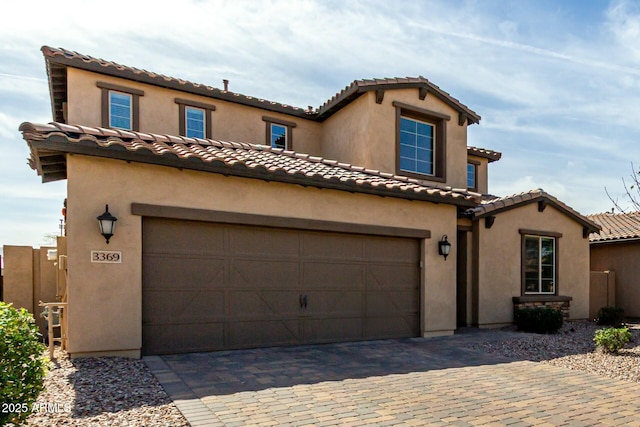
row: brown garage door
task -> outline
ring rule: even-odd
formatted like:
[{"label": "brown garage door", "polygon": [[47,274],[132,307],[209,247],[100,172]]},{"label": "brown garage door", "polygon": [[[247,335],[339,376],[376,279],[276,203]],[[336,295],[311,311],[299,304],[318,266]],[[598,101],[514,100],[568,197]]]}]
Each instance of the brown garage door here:
[{"label": "brown garage door", "polygon": [[143,354],[160,354],[205,351],[281,345],[417,336],[419,332],[419,241],[415,239],[371,236],[152,218],[143,218]]}]

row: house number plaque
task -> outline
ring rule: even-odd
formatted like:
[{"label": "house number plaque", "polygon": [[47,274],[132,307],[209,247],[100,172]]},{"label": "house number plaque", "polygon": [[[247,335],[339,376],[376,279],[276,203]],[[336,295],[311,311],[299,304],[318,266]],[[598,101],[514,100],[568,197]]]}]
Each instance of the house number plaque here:
[{"label": "house number plaque", "polygon": [[122,263],[122,255],[120,251],[101,251],[95,250],[91,252],[91,263]]}]

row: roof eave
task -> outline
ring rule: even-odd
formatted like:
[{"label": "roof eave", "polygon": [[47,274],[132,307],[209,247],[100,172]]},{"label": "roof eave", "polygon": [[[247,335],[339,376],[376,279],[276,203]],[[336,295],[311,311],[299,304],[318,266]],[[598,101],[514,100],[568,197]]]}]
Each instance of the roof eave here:
[{"label": "roof eave", "polygon": [[615,244],[630,243],[640,241],[640,237],[639,236],[635,236],[633,237],[610,238],[606,238],[595,240],[590,240],[590,244],[592,245],[611,244]]},{"label": "roof eave", "polygon": [[76,142],[70,143],[66,135],[62,132],[53,132],[44,136],[26,124],[22,124],[21,128],[24,138],[30,146],[32,154],[37,160],[37,170],[44,183],[66,178],[66,163],[63,171],[58,167],[53,171],[49,171],[41,165],[42,156],[52,153],[65,154],[76,154],[142,163],[221,174],[227,176],[234,176],[301,185],[326,189],[331,189],[411,200],[447,204],[469,208],[477,205],[473,198],[464,195],[448,196],[441,196],[416,192],[415,193],[374,186],[357,186],[352,183],[347,183],[336,180],[328,180],[316,177],[304,178],[297,176],[285,174],[275,174],[259,168],[249,168],[243,165],[229,166],[216,162],[207,163],[197,159],[181,159],[172,154],[165,155],[147,154],[143,150],[131,151],[117,145],[108,148],[97,146],[94,139],[90,137],[81,138]]},{"label": "roof eave", "polygon": [[[142,70],[137,70],[130,67],[120,69],[110,65],[105,66],[93,61],[87,62],[77,58],[68,58],[58,55],[51,55],[44,46],[43,49],[49,70],[54,65],[75,68],[110,76],[180,91],[215,99],[253,107],[268,111],[275,112],[310,120],[315,120],[317,113],[299,108],[286,106],[282,104],[218,89],[211,87],[154,74],[153,77]],[[54,121],[63,122],[57,118],[54,114]]]},{"label": "roof eave", "polygon": [[597,224],[567,209],[559,204],[551,198],[545,196],[542,196],[526,200],[503,207],[490,210],[477,214],[473,212],[468,213],[473,221],[500,214],[501,213],[507,211],[530,204],[544,201],[549,205],[562,212],[576,221],[588,229],[592,234],[600,231],[601,227]]},{"label": "roof eave", "polygon": [[414,88],[425,88],[427,92],[435,96],[461,114],[464,114],[469,124],[478,124],[481,119],[479,115],[467,107],[452,99],[437,88],[425,81],[419,82],[402,82],[369,84],[358,84],[358,80],[349,85],[344,91],[331,100],[326,104],[319,108],[317,115],[317,120],[322,121],[326,120],[345,106],[367,92],[379,90],[409,89]]}]

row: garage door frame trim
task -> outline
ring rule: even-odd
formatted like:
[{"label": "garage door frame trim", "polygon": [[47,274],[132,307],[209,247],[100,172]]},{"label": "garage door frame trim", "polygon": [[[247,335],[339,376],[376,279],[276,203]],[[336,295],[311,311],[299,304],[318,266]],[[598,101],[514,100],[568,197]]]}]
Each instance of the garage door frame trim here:
[{"label": "garage door frame trim", "polygon": [[388,226],[373,225],[309,219],[274,216],[233,212],[159,205],[136,203],[131,203],[131,214],[139,216],[186,220],[232,224],[283,228],[318,231],[345,232],[343,233],[427,239],[431,238],[431,230]]}]

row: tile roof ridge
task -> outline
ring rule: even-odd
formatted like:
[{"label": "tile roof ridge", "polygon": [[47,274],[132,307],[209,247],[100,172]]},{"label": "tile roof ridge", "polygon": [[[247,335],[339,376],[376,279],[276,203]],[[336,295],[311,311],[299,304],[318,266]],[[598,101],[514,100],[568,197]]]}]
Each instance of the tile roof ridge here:
[{"label": "tile roof ridge", "polygon": [[58,56],[62,56],[69,60],[80,60],[85,63],[93,63],[105,68],[112,68],[121,71],[129,71],[135,74],[148,76],[150,78],[160,78],[168,82],[176,82],[182,85],[188,85],[197,88],[201,88],[207,91],[219,94],[225,94],[243,99],[257,101],[258,103],[281,107],[285,109],[293,110],[298,113],[305,113],[311,115],[316,114],[307,108],[298,107],[279,102],[266,100],[261,98],[221,89],[216,87],[158,73],[126,65],[73,51],[63,48],[56,48],[45,45],[40,48],[45,58],[55,59]]}]

